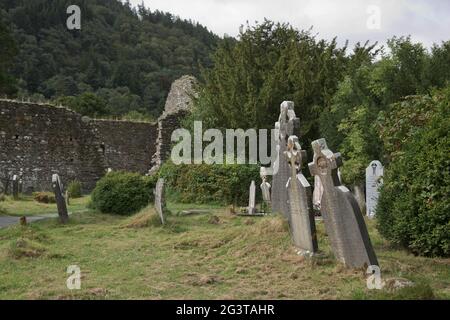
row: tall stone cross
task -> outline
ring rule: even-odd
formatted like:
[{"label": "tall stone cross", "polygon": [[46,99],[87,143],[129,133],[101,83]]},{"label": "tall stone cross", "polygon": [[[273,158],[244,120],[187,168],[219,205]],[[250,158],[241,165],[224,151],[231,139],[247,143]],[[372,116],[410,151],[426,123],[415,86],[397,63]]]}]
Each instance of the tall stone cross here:
[{"label": "tall stone cross", "polygon": [[297,136],[290,136],[287,145],[287,150],[285,153],[285,157],[290,167],[290,176],[286,185],[289,197],[290,224],[291,232],[294,244],[302,250],[311,253],[317,252],[318,248],[316,233],[316,229],[312,204],[311,186],[301,172],[302,166],[306,161],[306,151],[301,149]]},{"label": "tall stone cross", "polygon": [[165,200],[165,191],[164,182],[165,182],[163,178],[159,178],[156,184],[154,191],[154,202],[155,208],[160,218],[162,224],[164,225],[165,223],[165,205],[166,207]]},{"label": "tall stone cross", "polygon": [[284,153],[286,150],[287,141],[289,136],[296,134],[299,129],[299,119],[296,117],[294,109],[294,102],[290,101],[284,101],[280,107],[280,115],[278,120],[275,124],[275,128],[279,133],[276,138],[278,151],[276,164],[278,170],[274,170],[274,174],[272,182],[271,198],[272,204],[272,211],[282,213],[288,220],[290,216],[289,212],[288,197],[285,187],[290,174],[289,166],[287,161],[284,161]]},{"label": "tall stone cross", "polygon": [[376,213],[376,209],[378,201],[379,193],[379,189],[382,185],[383,181],[382,182],[384,168],[380,161],[372,161],[366,169],[366,213],[370,218],[374,217]]},{"label": "tall stone cross", "polygon": [[58,212],[59,218],[61,223],[66,224],[69,220],[69,219],[66,202],[65,198],[63,194],[63,187],[58,174],[53,174],[52,179],[52,186],[55,196]]},{"label": "tall stone cross", "polygon": [[326,230],[331,242],[331,246],[335,256],[338,260],[348,267],[355,268],[365,267],[378,264],[377,258],[373,249],[363,216],[353,195],[345,186],[341,185],[337,172],[338,168],[342,165],[342,161],[340,153],[334,153],[328,149],[325,139],[320,139],[312,142],[314,153],[313,162],[309,163],[309,168],[311,175],[320,177],[323,187],[323,194],[321,202],[321,211],[324,221]]}]

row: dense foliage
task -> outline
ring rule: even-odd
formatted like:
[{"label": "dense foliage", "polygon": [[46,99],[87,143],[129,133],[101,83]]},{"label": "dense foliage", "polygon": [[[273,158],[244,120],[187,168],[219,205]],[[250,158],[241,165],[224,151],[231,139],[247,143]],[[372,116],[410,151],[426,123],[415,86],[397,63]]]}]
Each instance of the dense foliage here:
[{"label": "dense foliage", "polygon": [[[203,203],[234,204],[244,206],[248,205],[250,181],[254,180],[256,182],[260,181],[259,174],[259,167],[256,165],[239,165],[231,164],[221,165],[217,164],[211,165],[204,164],[198,165],[176,165],[170,162],[165,162],[159,172],[159,176],[165,178],[167,185],[171,192],[173,199],[185,203]],[[258,191],[257,197],[261,196]]]},{"label": "dense foliage", "polygon": [[138,174],[118,171],[109,173],[97,182],[96,186],[91,195],[92,202],[92,206],[96,209],[104,213],[108,213],[122,215],[126,215],[135,213],[147,205],[152,198],[152,188],[154,188],[154,180],[150,178],[142,176]]},{"label": "dense foliage", "polygon": [[76,180],[70,182],[67,188],[68,193],[71,198],[78,198],[82,197],[82,185],[80,181]]},{"label": "dense foliage", "polygon": [[[79,109],[94,116],[106,114],[116,116],[125,114],[131,111],[155,115],[160,113],[172,81],[184,74],[198,75],[200,65],[210,66],[209,55],[219,39],[204,27],[191,21],[182,20],[168,13],[157,11],[151,11],[143,6],[132,8],[129,2],[122,3],[116,0],[14,0],[5,0],[0,2],[0,12],[5,23],[10,27],[19,51],[15,58],[11,72],[19,81],[19,96],[29,96],[51,98],[70,96],[72,100],[80,98],[82,102],[73,104],[81,105],[85,99],[84,93],[89,92],[97,97],[97,110]],[[67,30],[66,21],[69,16],[66,12],[67,7],[74,4],[81,8],[81,30]],[[4,27],[0,24],[0,82],[2,78],[2,71],[5,53],[9,58],[13,52],[10,38],[5,34]]]},{"label": "dense foliage", "polygon": [[17,54],[17,47],[9,29],[7,27],[3,22],[0,15],[0,95],[10,95],[14,94],[17,90],[15,86],[16,80],[12,77],[10,68],[11,69],[14,56]]},{"label": "dense foliage", "polygon": [[[450,256],[450,200],[448,196],[450,192],[450,139],[449,135],[450,125],[450,86],[444,90],[436,93],[431,97],[415,97],[395,106],[390,118],[386,123],[386,138],[389,137],[390,145],[394,146],[395,154],[385,176],[377,209],[377,217],[378,229],[383,236],[395,243],[410,249],[413,253],[429,256]],[[418,127],[416,122],[410,119],[421,119]]]},{"label": "dense foliage", "polygon": [[[442,88],[450,79],[450,42],[445,42],[440,45],[435,45],[429,52],[419,43],[414,43],[408,38],[393,38],[388,43],[389,53],[382,54],[380,59],[376,61],[366,61],[359,67],[349,72],[339,86],[329,105],[325,107],[321,115],[320,123],[321,135],[326,138],[331,148],[342,153],[345,160],[342,174],[346,183],[352,184],[364,181],[364,170],[370,162],[375,159],[380,160],[386,164],[390,161],[393,149],[400,141],[395,137],[403,132],[396,127],[420,126],[422,116],[426,116],[423,112],[418,119],[415,111],[421,106],[416,103],[414,108],[402,109],[406,117],[399,117],[403,114],[393,115],[387,115],[391,110],[391,105],[401,101],[409,95],[424,94],[430,93],[433,88]],[[391,126],[385,121],[396,121],[401,119],[396,126]],[[392,112],[397,112],[394,107]]]},{"label": "dense foliage", "polygon": [[345,47],[339,48],[335,40],[329,41],[316,39],[311,30],[307,31],[300,31],[286,24],[276,24],[267,20],[263,23],[248,28],[240,34],[239,39],[225,39],[213,56],[214,67],[203,72],[203,80],[200,84],[199,96],[195,104],[195,111],[192,116],[196,120],[201,119],[209,128],[262,128],[271,129],[278,118],[281,102],[285,100],[294,100],[296,113],[301,120],[302,143],[308,145],[312,140],[320,137],[319,128],[319,118],[322,106],[328,105],[347,69],[355,68],[363,62],[370,59],[373,46],[367,45],[362,46],[358,44],[353,55],[347,56]]}]

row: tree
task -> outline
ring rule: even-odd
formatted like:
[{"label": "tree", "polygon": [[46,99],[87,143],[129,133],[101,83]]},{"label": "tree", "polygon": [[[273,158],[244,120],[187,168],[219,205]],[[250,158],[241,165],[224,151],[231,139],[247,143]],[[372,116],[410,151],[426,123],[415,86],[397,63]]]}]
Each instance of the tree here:
[{"label": "tree", "polygon": [[4,23],[0,20],[0,94],[10,95],[14,95],[17,91],[15,78],[10,74],[10,69],[14,58],[17,53],[17,49],[16,44],[9,30]]}]

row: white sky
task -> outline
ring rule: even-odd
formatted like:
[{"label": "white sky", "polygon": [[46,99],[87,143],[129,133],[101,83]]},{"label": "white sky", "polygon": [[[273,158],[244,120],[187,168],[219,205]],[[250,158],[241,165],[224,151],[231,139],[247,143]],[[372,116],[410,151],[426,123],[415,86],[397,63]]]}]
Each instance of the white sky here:
[{"label": "white sky", "polygon": [[[303,0],[143,0],[146,7],[150,7],[152,11],[157,9],[170,12],[185,19],[191,19],[200,23],[220,36],[227,34],[235,37],[239,32],[239,27],[247,21],[252,25],[256,21],[262,21],[265,17],[273,21],[288,22],[299,29],[308,29],[311,25],[320,38],[331,39],[336,36],[342,45],[347,38],[352,43],[359,41],[363,42],[367,40],[383,42],[394,35],[411,35],[413,40],[422,42],[427,46],[446,40],[450,40],[450,0]],[[371,15],[368,11],[371,6],[378,6],[380,14],[380,29],[369,29],[366,24]],[[133,5],[141,4],[142,0],[130,0]]]}]

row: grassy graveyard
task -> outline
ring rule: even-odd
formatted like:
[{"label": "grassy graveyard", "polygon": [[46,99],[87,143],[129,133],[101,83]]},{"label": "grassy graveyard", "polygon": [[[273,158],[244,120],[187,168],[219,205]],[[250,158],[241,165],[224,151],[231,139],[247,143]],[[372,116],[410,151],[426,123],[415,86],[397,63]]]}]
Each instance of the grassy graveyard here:
[{"label": "grassy graveyard", "polygon": [[[4,210],[0,215],[21,216],[36,216],[49,214],[53,214],[57,213],[57,208],[56,203],[41,203],[34,200],[32,196],[20,194],[20,201],[14,201],[11,196],[4,196],[4,201],[1,202],[1,205]],[[88,195],[83,197],[70,199],[70,203],[68,207],[69,212],[76,212],[80,211],[85,210],[90,198]]]},{"label": "grassy graveyard", "polygon": [[[322,221],[317,222],[320,255],[313,258],[305,258],[297,255],[291,242],[287,224],[280,216],[252,217],[242,217],[230,214],[229,209],[219,206],[168,203],[168,208],[171,212],[165,226],[161,226],[152,205],[132,216],[124,216],[103,214],[86,208],[88,197],[73,201],[73,212],[83,208],[87,211],[72,214],[68,225],[61,225],[55,218],[22,226],[16,225],[0,230],[0,299],[242,299],[450,299],[450,259],[417,257],[401,249],[394,248],[379,236],[372,221],[366,220],[372,241],[380,263],[382,279],[388,284],[383,290],[369,290],[366,286],[366,276],[364,270],[351,270],[344,268],[333,259]],[[68,265],[78,265],[81,269],[81,290],[68,290],[66,286]],[[15,202],[5,202],[11,214],[23,212],[30,206],[28,198]],[[413,286],[396,290],[391,289],[392,284],[398,277],[415,282]],[[207,210],[202,214],[180,215],[180,211],[193,208]],[[39,207],[40,212],[55,212],[52,206]],[[39,211],[33,203],[34,213]]]}]

